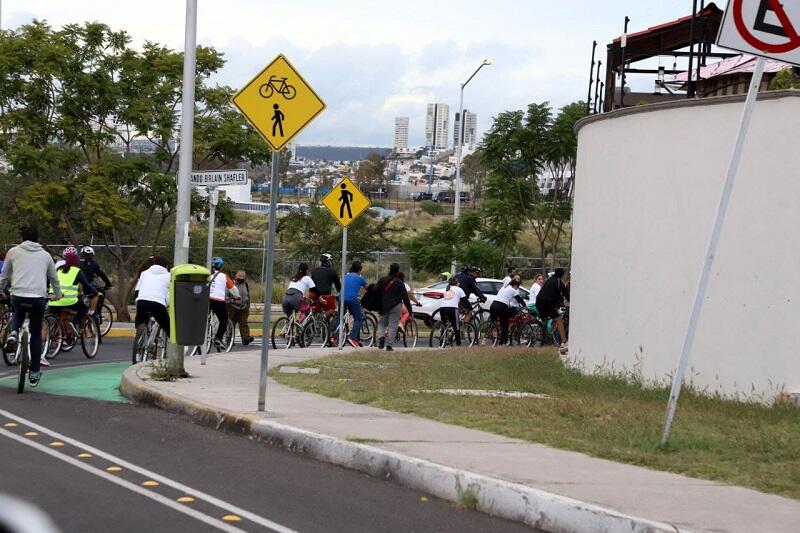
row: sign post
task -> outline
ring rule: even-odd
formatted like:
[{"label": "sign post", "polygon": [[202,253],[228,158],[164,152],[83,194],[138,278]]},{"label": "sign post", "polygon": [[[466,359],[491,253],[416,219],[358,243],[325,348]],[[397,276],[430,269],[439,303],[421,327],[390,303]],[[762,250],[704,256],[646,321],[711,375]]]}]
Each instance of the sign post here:
[{"label": "sign post", "polygon": [[279,55],[232,97],[232,102],[273,149],[271,171],[269,223],[266,258],[266,278],[262,327],[262,339],[258,402],[258,411],[265,411],[269,347],[269,335],[275,242],[277,201],[280,167],[280,151],[306,126],[325,109],[325,104],[283,54]]},{"label": "sign post", "polygon": [[215,221],[216,207],[218,203],[219,191],[216,186],[208,187],[209,211],[208,235],[206,262],[206,266],[210,266],[212,261],[213,251],[214,235]]},{"label": "sign post", "polygon": [[[336,184],[328,194],[322,199],[322,203],[334,218],[343,228],[342,257],[342,275],[343,281],[346,274],[347,252],[347,236],[348,226],[369,207],[370,201],[349,178],[344,178]],[[344,309],[345,305],[344,294],[344,282],[340,292],[339,313],[339,350],[343,350],[344,340]]]},{"label": "sign post", "polygon": [[[674,375],[661,438],[662,446],[667,443],[688,363],[712,268],[725,218],[759,90],[767,57],[796,64],[800,63],[800,37],[795,30],[796,25],[800,28],[800,2],[792,4],[791,18],[787,12],[788,3],[783,5],[777,0],[731,0],[728,5],[717,42],[719,46],[760,56],[757,60],[751,81],[710,237],[698,286],[696,290],[682,349]],[[770,14],[779,22],[780,26],[767,23]]]}]

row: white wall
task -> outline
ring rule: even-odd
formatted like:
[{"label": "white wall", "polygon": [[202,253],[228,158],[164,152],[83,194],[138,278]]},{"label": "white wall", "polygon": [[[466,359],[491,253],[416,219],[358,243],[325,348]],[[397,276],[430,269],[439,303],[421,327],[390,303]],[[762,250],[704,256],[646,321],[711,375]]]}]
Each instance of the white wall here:
[{"label": "white wall", "polygon": [[[570,355],[588,371],[603,369],[639,371],[646,380],[669,380],[680,353],[692,301],[743,105],[742,97],[723,97],[687,103],[650,106],[607,114],[579,125],[573,249]],[[757,104],[708,289],[687,376],[695,387],[727,395],[771,400],[784,386],[787,392],[800,392],[800,131],[800,91],[773,93],[761,98]]]}]

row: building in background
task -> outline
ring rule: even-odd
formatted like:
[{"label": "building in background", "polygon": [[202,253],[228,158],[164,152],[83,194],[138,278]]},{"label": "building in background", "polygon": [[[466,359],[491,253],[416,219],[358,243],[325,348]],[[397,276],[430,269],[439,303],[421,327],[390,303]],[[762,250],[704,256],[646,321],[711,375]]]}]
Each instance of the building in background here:
[{"label": "building in background", "polygon": [[439,150],[446,149],[448,145],[449,119],[449,107],[447,104],[438,103],[434,104],[428,104],[427,108],[426,127],[426,146],[435,150]]},{"label": "building in background", "polygon": [[477,113],[472,113],[465,109],[464,114],[465,119],[463,125],[459,113],[455,113],[454,128],[454,148],[457,147],[459,140],[459,131],[461,131],[463,136],[463,146],[467,146],[469,150],[473,150],[476,144],[477,126]]},{"label": "building in background", "polygon": [[409,122],[409,117],[395,117],[394,144],[394,149],[396,153],[406,153],[408,150]]}]

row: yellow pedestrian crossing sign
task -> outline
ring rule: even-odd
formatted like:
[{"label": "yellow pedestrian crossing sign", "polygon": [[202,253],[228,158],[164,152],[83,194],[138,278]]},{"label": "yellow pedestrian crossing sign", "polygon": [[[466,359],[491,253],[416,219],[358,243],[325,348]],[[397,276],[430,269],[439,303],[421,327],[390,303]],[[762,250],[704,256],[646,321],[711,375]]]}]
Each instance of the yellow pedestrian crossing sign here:
[{"label": "yellow pedestrian crossing sign", "polygon": [[309,85],[281,53],[231,99],[234,104],[275,151],[279,151],[285,146],[307,125],[325,109],[325,104]]},{"label": "yellow pedestrian crossing sign", "polygon": [[370,206],[370,201],[349,178],[344,178],[334,186],[334,188],[323,198],[322,202],[339,224],[346,228]]}]

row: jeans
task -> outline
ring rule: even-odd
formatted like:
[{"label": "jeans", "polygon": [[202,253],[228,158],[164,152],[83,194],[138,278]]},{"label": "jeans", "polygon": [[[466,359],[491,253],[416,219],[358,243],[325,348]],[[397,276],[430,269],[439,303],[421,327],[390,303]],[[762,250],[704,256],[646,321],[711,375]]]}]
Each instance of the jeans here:
[{"label": "jeans", "polygon": [[40,369],[40,362],[42,351],[42,327],[43,319],[47,306],[47,298],[34,298],[11,296],[11,304],[14,312],[11,330],[18,333],[23,324],[26,313],[30,321],[30,339],[29,337],[31,358],[30,367],[30,372],[38,372]]},{"label": "jeans", "polygon": [[[351,340],[360,341],[360,332],[364,319],[363,309],[358,299],[354,299],[352,300],[346,300],[344,303],[346,312],[349,312],[353,319],[353,326],[348,336]],[[339,325],[339,316],[337,312],[334,316],[331,332],[337,332]],[[335,334],[337,341],[338,343],[338,334]]]},{"label": "jeans", "polygon": [[400,303],[383,314],[380,315],[379,337],[385,337],[385,346],[393,346],[395,342],[396,338],[397,329],[401,314],[401,309],[404,304]]}]

